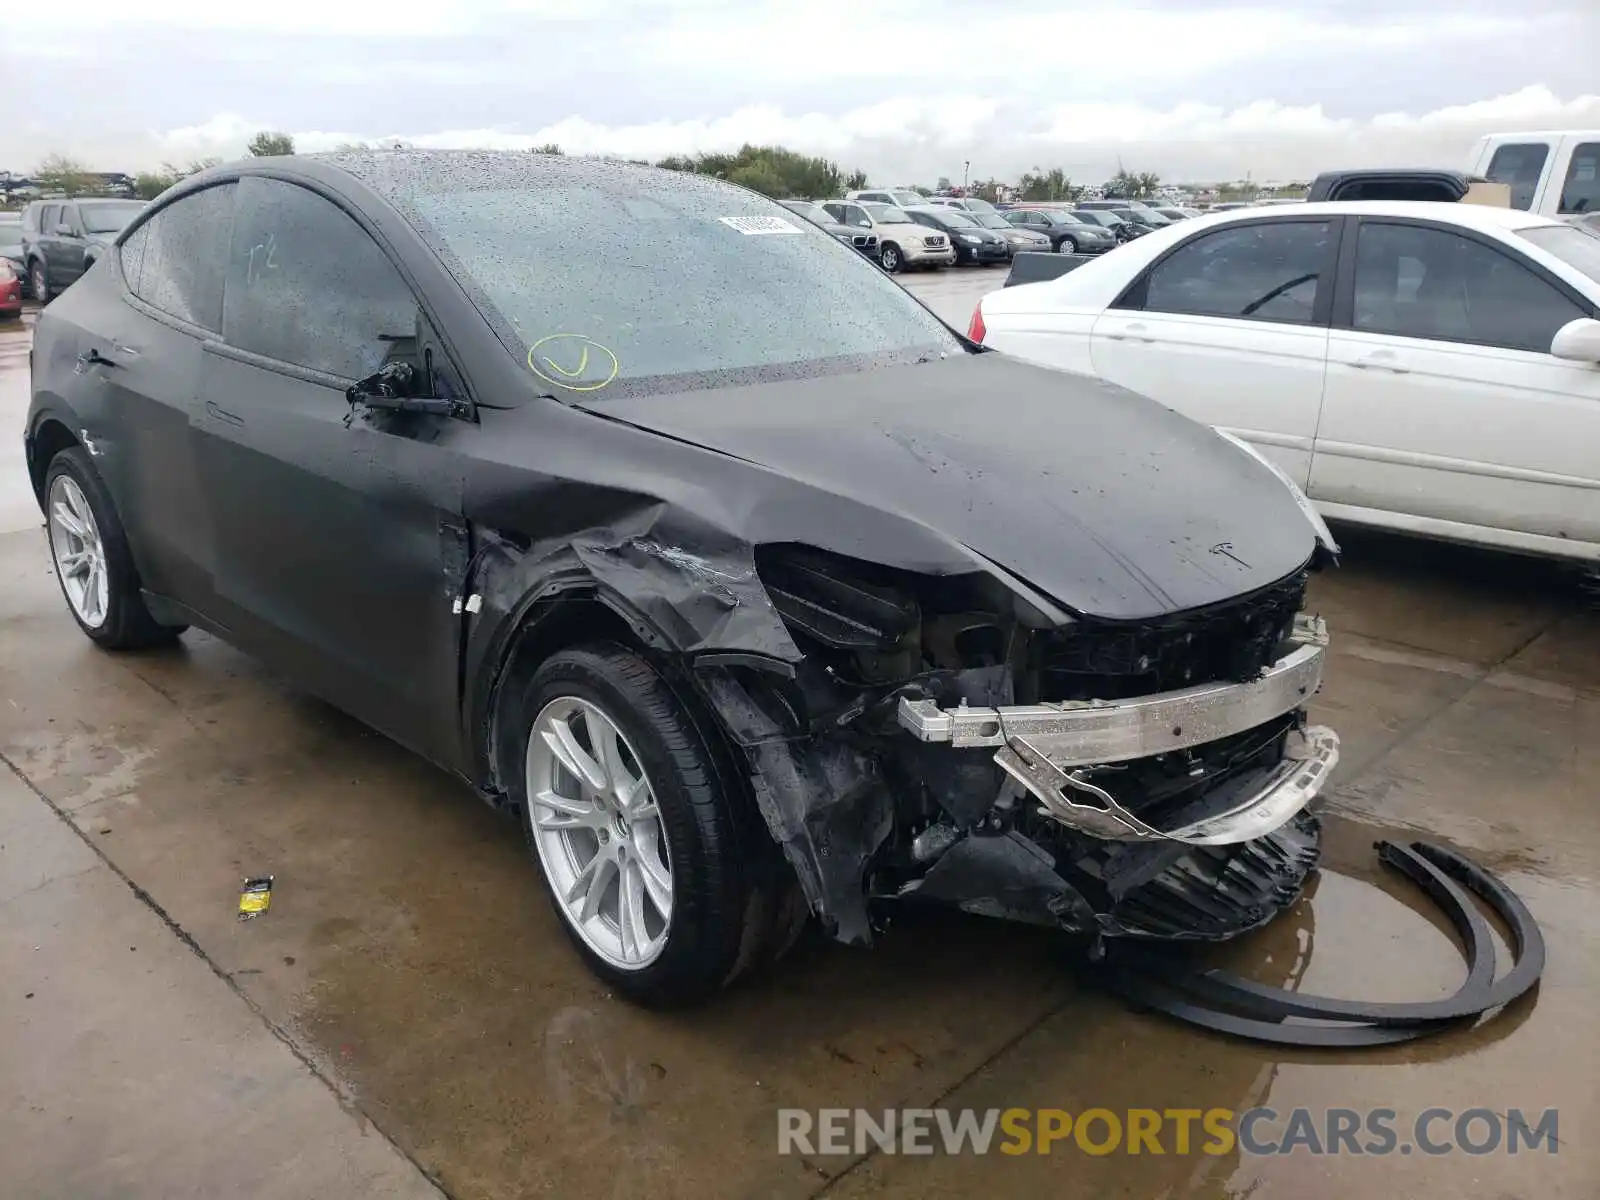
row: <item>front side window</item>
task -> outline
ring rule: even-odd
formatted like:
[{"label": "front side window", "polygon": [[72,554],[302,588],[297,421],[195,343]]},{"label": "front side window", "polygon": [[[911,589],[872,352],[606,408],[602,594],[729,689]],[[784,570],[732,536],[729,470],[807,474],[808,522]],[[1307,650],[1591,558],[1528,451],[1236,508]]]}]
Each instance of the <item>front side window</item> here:
[{"label": "front side window", "polygon": [[1357,330],[1431,340],[1472,343],[1547,354],[1557,329],[1586,314],[1570,299],[1520,261],[1495,248],[1447,230],[1363,221],[1358,237],[1352,322]]},{"label": "front side window", "polygon": [[[230,183],[207,188],[161,207],[125,242],[122,250],[124,270],[134,294],[153,307],[189,323],[215,332],[221,329],[224,272],[226,268],[235,186]],[[134,253],[141,259],[136,276],[128,270]]]},{"label": "front side window", "polygon": [[[482,169],[408,181],[407,193],[394,198],[476,298],[500,335],[542,382],[602,401],[612,394],[658,392],[688,384],[711,386],[824,373],[963,352],[961,343],[897,284],[837,239],[782,219],[772,202],[703,177],[661,172],[617,172],[606,177],[560,176],[508,159],[486,159]],[[594,228],[628,228],[630,237],[595,241]]]},{"label": "front side window", "polygon": [[56,234],[56,228],[59,223],[61,209],[61,205],[47,205],[40,210],[38,230],[41,235],[52,236]]},{"label": "front side window", "polygon": [[1511,206],[1523,210],[1530,210],[1549,152],[1549,147],[1541,143],[1501,145],[1494,153],[1486,174],[1488,181],[1509,185]]},{"label": "front side window", "polygon": [[252,177],[240,181],[228,268],[222,332],[228,344],[290,364],[345,379],[362,379],[382,366],[395,340],[416,336],[417,307],[411,291],[383,251],[355,221],[331,201],[303,187],[272,179]]},{"label": "front side window", "polygon": [[1288,221],[1237,226],[1206,233],[1181,246],[1152,269],[1145,284],[1143,308],[1148,311],[1253,319],[1289,323],[1310,323],[1320,282],[1329,267],[1333,236],[1329,222]]},{"label": "front side window", "polygon": [[1563,187],[1558,211],[1562,214],[1584,214],[1600,212],[1600,142],[1578,144],[1573,150]]}]

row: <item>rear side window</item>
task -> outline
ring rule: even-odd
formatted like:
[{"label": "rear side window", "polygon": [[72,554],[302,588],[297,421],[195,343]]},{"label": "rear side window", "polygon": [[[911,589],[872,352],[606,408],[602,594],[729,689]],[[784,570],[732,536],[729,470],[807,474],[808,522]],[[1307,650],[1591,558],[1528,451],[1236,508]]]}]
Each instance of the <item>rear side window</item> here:
[{"label": "rear side window", "polygon": [[1572,320],[1588,315],[1554,286],[1508,254],[1452,231],[1364,221],[1358,239],[1352,322],[1357,330],[1416,338],[1486,345],[1547,354],[1556,331]]},{"label": "rear side window", "polygon": [[1584,214],[1600,212],[1600,141],[1578,144],[1573,150],[1560,199],[1559,214]]},{"label": "rear side window", "polygon": [[409,288],[383,251],[355,221],[332,202],[310,190],[277,180],[253,177],[240,181],[228,272],[222,331],[228,345],[347,380],[367,377],[383,364],[394,340],[415,337],[417,306]]},{"label": "rear side window", "polygon": [[1524,211],[1530,209],[1549,154],[1549,146],[1540,143],[1502,145],[1495,152],[1486,173],[1487,180],[1508,185],[1511,193],[1511,206]]},{"label": "rear side window", "polygon": [[150,230],[150,222],[146,222],[124,239],[118,251],[120,261],[125,279],[129,288],[135,295],[139,294],[143,261]]},{"label": "rear side window", "polygon": [[1143,288],[1143,303],[1133,305],[1147,311],[1262,320],[1283,323],[1311,323],[1321,280],[1330,268],[1333,237],[1329,222],[1286,221],[1235,226],[1207,233],[1181,246],[1152,269]]},{"label": "rear side window", "polygon": [[130,287],[139,298],[154,307],[191,324],[213,331],[221,330],[224,279],[236,185],[229,183],[211,187],[184,197],[159,209],[124,245],[124,270],[129,262],[128,245],[138,238],[142,240],[142,255],[137,279],[129,277]]},{"label": "rear side window", "polygon": [[39,210],[38,221],[35,232],[44,235],[53,235],[61,205],[47,205]]}]

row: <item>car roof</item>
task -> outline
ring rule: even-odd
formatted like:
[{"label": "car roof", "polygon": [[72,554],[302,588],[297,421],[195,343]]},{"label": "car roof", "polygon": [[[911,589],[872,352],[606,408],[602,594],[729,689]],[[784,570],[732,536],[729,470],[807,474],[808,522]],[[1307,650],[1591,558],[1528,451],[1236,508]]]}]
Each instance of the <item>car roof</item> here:
[{"label": "car roof", "polygon": [[[1484,205],[1446,202],[1392,201],[1332,201],[1270,207],[1293,210],[1284,214],[1285,219],[1322,215],[1375,215],[1437,220],[1483,230],[1514,230],[1561,224],[1556,220],[1521,210]],[[1263,218],[1263,207],[1247,207],[1208,214],[1220,223]]]}]

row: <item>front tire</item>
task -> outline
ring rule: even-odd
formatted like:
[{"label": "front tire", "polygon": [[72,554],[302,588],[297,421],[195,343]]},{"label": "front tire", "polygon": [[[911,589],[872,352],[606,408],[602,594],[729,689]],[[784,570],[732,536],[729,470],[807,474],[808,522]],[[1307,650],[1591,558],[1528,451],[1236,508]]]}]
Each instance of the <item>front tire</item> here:
[{"label": "front tire", "polygon": [[905,263],[902,253],[897,245],[893,243],[886,243],[880,251],[880,262],[882,267],[887,273],[894,274],[900,273],[904,269]]},{"label": "front tire", "polygon": [[761,961],[775,958],[793,938],[793,879],[752,809],[744,804],[728,761],[702,732],[706,727],[645,658],[616,643],[597,643],[558,652],[541,665],[508,714],[521,732],[522,760],[513,790],[530,844],[542,868],[550,900],[572,943],[591,971],[612,989],[645,1006],[664,1007],[699,1001]]},{"label": "front tire", "polygon": [[1069,237],[1063,239],[1058,246],[1058,253],[1076,254],[1080,251],[1077,243],[1073,238]]},{"label": "front tire", "polygon": [[73,445],[58,452],[48,465],[45,481],[46,531],[57,578],[72,616],[87,636],[106,649],[133,649],[170,642],[186,628],[162,625],[148,612],[125,533],[110,496],[84,449]]}]

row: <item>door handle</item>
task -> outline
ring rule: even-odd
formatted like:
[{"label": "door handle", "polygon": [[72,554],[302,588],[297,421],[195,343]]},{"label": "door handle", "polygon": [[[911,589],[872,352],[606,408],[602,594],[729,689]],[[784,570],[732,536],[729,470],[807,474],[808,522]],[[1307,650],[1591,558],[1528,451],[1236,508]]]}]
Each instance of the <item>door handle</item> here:
[{"label": "door handle", "polygon": [[246,424],[242,418],[222,408],[212,401],[207,401],[204,405],[205,412],[210,416],[225,423],[238,427],[242,427]]},{"label": "door handle", "polygon": [[1409,373],[1409,368],[1397,365],[1397,359],[1394,353],[1389,351],[1376,351],[1361,358],[1353,360],[1350,364],[1354,369],[1373,369],[1384,370],[1397,374],[1404,374]]},{"label": "door handle", "polygon": [[85,353],[80,355],[76,360],[80,370],[86,369],[91,366],[97,365],[109,367],[119,367],[121,364],[101,354],[99,350],[92,348]]},{"label": "door handle", "polygon": [[1150,343],[1156,340],[1145,335],[1148,327],[1142,323],[1135,322],[1123,326],[1120,331],[1107,334],[1108,339],[1121,341],[1126,340],[1144,343]]}]

